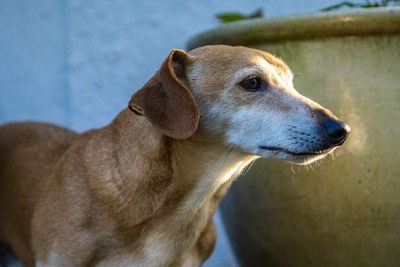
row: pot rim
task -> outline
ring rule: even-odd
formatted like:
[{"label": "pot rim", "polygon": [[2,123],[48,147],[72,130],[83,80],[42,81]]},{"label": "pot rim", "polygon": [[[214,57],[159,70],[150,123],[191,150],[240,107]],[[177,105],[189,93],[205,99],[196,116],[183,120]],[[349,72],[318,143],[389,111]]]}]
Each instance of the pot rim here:
[{"label": "pot rim", "polygon": [[341,10],[326,12],[318,12],[268,18],[262,18],[228,23],[199,34],[191,38],[187,44],[187,49],[190,50],[201,46],[214,44],[241,45],[245,44],[249,46],[265,43],[270,43],[295,40],[308,40],[335,37],[370,35],[383,35],[400,33],[400,7],[382,7],[380,8],[360,8]]}]

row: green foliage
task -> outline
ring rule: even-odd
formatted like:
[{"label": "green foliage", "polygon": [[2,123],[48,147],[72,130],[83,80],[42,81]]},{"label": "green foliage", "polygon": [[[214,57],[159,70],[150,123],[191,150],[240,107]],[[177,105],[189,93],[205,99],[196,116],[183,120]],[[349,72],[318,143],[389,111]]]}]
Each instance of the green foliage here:
[{"label": "green foliage", "polygon": [[235,21],[250,19],[256,18],[263,17],[263,12],[261,8],[248,15],[244,15],[240,13],[234,12],[225,13],[217,14],[216,16],[222,24],[223,23],[227,23]]},{"label": "green foliage", "polygon": [[[346,1],[321,9],[321,11],[329,11],[339,9],[343,7],[354,8],[372,8],[377,7],[396,6],[400,6],[400,0],[364,0],[364,3],[357,3]],[[238,12],[230,12],[217,14],[216,16],[221,23],[227,23],[237,21],[263,17],[263,13],[262,8],[260,8],[248,15],[243,14]]]},{"label": "green foliage", "polygon": [[385,0],[375,1],[365,0],[364,3],[355,3],[347,1],[342,2],[338,4],[322,9],[321,11],[329,11],[339,9],[343,7],[358,8],[371,8],[378,7],[393,6],[397,6],[400,4],[400,0]]}]

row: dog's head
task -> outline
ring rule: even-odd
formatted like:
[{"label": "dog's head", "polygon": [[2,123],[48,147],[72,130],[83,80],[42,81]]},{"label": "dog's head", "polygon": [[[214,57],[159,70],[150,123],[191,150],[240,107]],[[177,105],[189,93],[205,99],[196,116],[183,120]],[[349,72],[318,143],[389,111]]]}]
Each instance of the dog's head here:
[{"label": "dog's head", "polygon": [[180,50],[173,50],[154,77],[140,90],[132,98],[129,104],[130,109],[139,115],[143,115],[158,129],[165,135],[178,139],[186,139],[197,131],[223,143],[223,145],[231,145],[242,152],[267,157],[275,157],[299,163],[307,163],[318,159],[331,152],[344,142],[351,129],[325,108],[298,93],[293,86],[293,74],[284,62],[268,53],[250,48],[218,45],[203,47],[193,50],[188,54]]}]

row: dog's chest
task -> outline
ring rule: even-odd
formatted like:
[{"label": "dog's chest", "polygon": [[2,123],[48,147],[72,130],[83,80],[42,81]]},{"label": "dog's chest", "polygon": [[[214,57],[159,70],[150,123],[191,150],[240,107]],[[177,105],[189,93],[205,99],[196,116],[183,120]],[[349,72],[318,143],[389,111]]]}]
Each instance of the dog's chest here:
[{"label": "dog's chest", "polygon": [[210,218],[209,203],[204,204],[195,214],[191,214],[192,218],[190,219],[179,216],[174,216],[174,218],[165,218],[166,222],[157,224],[149,229],[146,236],[141,239],[141,249],[130,251],[129,250],[117,253],[113,256],[105,259],[96,266],[168,266],[172,265],[181,266],[199,266],[202,260],[198,258],[195,250],[195,246],[200,234],[206,226]]},{"label": "dog's chest", "polygon": [[189,260],[195,261],[197,259],[193,259],[193,254],[196,254],[194,248],[201,233],[205,228],[211,217],[209,200],[201,207],[192,213],[187,213],[187,211],[180,210],[178,216],[168,219],[169,221],[164,225],[168,225],[168,228],[158,227],[146,238],[145,245],[143,251],[146,258],[151,259],[152,262],[156,263],[165,262],[163,263],[182,262]]}]

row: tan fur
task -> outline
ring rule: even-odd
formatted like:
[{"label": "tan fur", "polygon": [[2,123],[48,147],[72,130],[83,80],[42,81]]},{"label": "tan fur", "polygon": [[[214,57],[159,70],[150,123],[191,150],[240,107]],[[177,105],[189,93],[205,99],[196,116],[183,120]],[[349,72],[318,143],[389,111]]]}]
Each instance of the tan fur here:
[{"label": "tan fur", "polygon": [[[187,53],[174,49],[151,80],[131,98],[129,106],[133,112],[126,108],[107,127],[78,134],[63,128],[43,123],[15,123],[0,127],[0,239],[8,243],[25,266],[129,266],[197,266],[210,256],[215,244],[216,233],[212,218],[219,201],[224,195],[235,177],[252,161],[261,155],[231,143],[225,133],[234,131],[238,125],[227,119],[240,112],[241,107],[267,105],[255,99],[255,95],[241,89],[233,82],[235,73],[244,68],[253,68],[256,64],[252,60],[262,56],[280,77],[272,76],[267,81],[279,91],[269,98],[276,100],[271,105],[282,114],[293,112],[293,107],[284,101],[289,98],[307,114],[312,110],[328,111],[284,86],[279,80],[291,81],[293,75],[283,62],[267,53],[242,47],[209,46]],[[219,108],[227,114],[218,114]]]}]

